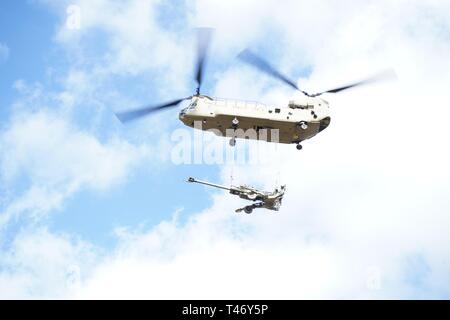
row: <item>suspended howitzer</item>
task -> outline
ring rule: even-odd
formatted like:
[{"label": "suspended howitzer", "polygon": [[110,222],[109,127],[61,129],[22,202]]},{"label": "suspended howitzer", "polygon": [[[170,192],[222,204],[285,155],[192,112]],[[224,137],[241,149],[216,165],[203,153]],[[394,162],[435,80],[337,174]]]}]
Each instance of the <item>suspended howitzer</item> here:
[{"label": "suspended howitzer", "polygon": [[225,190],[229,191],[230,194],[236,195],[243,199],[255,202],[251,205],[246,206],[242,208],[237,209],[236,212],[239,212],[243,211],[248,214],[252,213],[253,209],[258,208],[265,208],[271,210],[278,211],[281,205],[282,199],[284,195],[286,187],[282,185],[280,189],[276,189],[272,192],[261,191],[249,186],[244,185],[238,186],[232,186],[228,187],[204,181],[198,180],[194,178],[190,177],[187,182],[201,184]]}]

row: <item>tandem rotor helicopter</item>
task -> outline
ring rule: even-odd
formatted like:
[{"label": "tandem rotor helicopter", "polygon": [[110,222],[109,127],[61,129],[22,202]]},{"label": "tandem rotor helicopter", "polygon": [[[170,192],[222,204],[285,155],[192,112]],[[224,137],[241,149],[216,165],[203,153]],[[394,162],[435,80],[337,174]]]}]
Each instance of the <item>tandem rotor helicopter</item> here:
[{"label": "tandem rotor helicopter", "polygon": [[[261,139],[260,134],[261,130],[265,128],[266,136],[266,141],[287,144],[296,144],[298,150],[302,149],[301,142],[311,138],[328,127],[331,119],[329,109],[329,103],[319,96],[326,93],[336,93],[359,86],[395,77],[393,70],[387,70],[366,79],[343,86],[313,94],[302,90],[291,80],[278,71],[262,58],[246,49],[238,55],[239,59],[296,90],[302,92],[304,97],[289,102],[288,107],[273,107],[253,102],[214,98],[200,93],[207,54],[211,42],[212,28],[199,28],[197,36],[198,42],[197,60],[195,74],[195,79],[198,85],[194,95],[157,105],[152,105],[128,111],[116,113],[116,115],[122,123],[138,119],[164,109],[176,107],[185,100],[190,100],[190,104],[179,112],[179,119],[187,126],[204,130],[211,130],[218,135],[225,136],[231,131],[230,145],[234,146],[237,138]],[[238,134],[250,129],[257,131],[257,136],[243,136]],[[278,129],[278,139],[269,139],[271,129]],[[202,123],[200,127],[194,125],[198,122]]]},{"label": "tandem rotor helicopter", "polygon": [[[302,90],[291,80],[278,71],[262,58],[246,49],[238,55],[239,59],[287,85],[303,94],[302,98],[290,101],[287,108],[267,106],[256,102],[238,101],[227,99],[220,99],[201,94],[201,88],[206,59],[213,29],[205,28],[200,28],[197,35],[198,47],[195,77],[197,88],[194,95],[158,105],[154,105],[115,114],[124,123],[149,115],[161,110],[175,107],[184,101],[190,100],[190,104],[179,112],[179,119],[187,126],[203,130],[209,130],[218,135],[231,137],[229,145],[234,146],[237,138],[255,139],[284,144],[297,144],[297,149],[302,150],[301,142],[311,138],[328,127],[331,119],[329,109],[329,103],[319,96],[326,93],[336,93],[359,86],[395,77],[395,73],[391,70],[384,71],[366,79],[343,86],[313,94],[308,93]],[[286,187],[277,188],[272,192],[262,191],[246,185],[228,187],[196,179],[191,177],[188,182],[201,184],[229,191],[230,193],[253,203],[235,211],[250,214],[254,209],[261,208],[276,211],[280,208]],[[269,138],[273,130],[278,130],[277,139]],[[245,132],[252,129],[258,134],[246,136]],[[261,139],[261,134],[265,134],[265,139]],[[198,127],[196,123],[202,123]]]}]

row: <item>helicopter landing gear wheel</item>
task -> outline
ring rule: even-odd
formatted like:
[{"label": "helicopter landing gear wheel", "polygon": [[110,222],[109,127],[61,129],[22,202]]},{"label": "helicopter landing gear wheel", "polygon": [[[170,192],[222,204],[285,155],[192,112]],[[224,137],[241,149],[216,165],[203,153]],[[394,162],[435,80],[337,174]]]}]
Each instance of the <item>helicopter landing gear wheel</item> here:
[{"label": "helicopter landing gear wheel", "polygon": [[239,120],[235,117],[232,121],[232,127],[233,129],[237,129],[237,128],[239,124]]},{"label": "helicopter landing gear wheel", "polygon": [[303,130],[309,129],[308,128],[308,123],[304,121],[302,121],[298,123],[298,127]]},{"label": "helicopter landing gear wheel", "polygon": [[[237,130],[239,124],[239,120],[235,117],[232,121],[232,129],[235,131],[236,131],[236,128]],[[234,147],[236,144],[236,137],[234,136],[230,139],[229,143],[231,147]],[[234,131],[234,135],[235,133]]]},{"label": "helicopter landing gear wheel", "polygon": [[247,214],[251,214],[253,212],[253,208],[251,206],[247,206],[244,208],[244,212]]},{"label": "helicopter landing gear wheel", "polygon": [[298,151],[299,150],[302,150],[303,147],[302,146],[299,142],[296,147]]}]

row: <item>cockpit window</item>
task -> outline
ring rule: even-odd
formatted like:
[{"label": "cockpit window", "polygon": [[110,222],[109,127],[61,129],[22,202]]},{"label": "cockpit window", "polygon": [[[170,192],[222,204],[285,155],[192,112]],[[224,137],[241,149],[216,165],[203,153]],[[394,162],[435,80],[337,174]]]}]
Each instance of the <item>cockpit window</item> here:
[{"label": "cockpit window", "polygon": [[300,109],[305,110],[310,109],[314,109],[314,105],[305,104],[301,103],[290,102],[289,105],[290,108],[295,109]]},{"label": "cockpit window", "polygon": [[190,110],[194,109],[197,105],[197,102],[195,101],[193,102],[189,105],[187,109]]}]

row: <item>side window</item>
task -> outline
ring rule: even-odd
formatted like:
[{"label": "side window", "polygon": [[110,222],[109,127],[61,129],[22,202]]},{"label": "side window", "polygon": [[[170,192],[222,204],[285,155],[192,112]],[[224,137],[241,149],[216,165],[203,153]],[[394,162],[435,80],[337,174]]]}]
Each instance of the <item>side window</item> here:
[{"label": "side window", "polygon": [[275,111],[275,113],[280,113],[281,110],[278,108],[276,108]]}]

